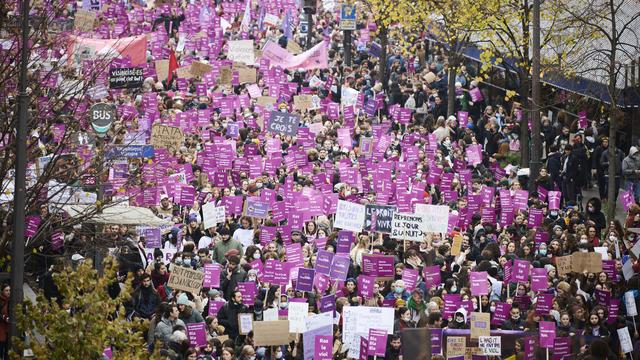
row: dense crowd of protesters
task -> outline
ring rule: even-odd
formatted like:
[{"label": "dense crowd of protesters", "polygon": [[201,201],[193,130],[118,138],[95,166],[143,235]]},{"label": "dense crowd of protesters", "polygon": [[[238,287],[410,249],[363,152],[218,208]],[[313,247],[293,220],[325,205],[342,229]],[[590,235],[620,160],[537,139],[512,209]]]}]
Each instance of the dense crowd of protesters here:
[{"label": "dense crowd of protesters", "polygon": [[[538,174],[527,174],[528,163],[518,166],[523,109],[490,93],[464,66],[453,75],[437,46],[421,41],[409,49],[392,43],[386,60],[368,51],[376,26],[362,14],[351,66],[345,64],[338,12],[319,9],[311,30],[313,42],[329,41],[329,68],[301,71],[259,69],[257,81],[261,94],[275,97],[274,109],[301,115],[297,137],[264,131],[269,114],[249,92],[249,85],[208,85],[204,93],[195,88],[204,82],[198,77],[158,81],[157,76],[146,76],[141,88],[112,92],[103,101],[117,104],[120,116],[104,139],[107,145],[126,145],[132,134],[149,132],[142,124],[150,105],[157,108],[159,122],[208,111],[207,126],[194,126],[175,153],[155,149],[156,159],[130,159],[114,168],[107,182],[131,184],[157,193],[157,203],[149,208],[172,225],[162,228],[158,247],[150,250],[148,230],[119,224],[106,226],[101,241],[113,248],[121,264],[120,274],[133,276],[134,291],[127,305],[127,316],[151,321],[146,337],[150,350],[159,347],[167,359],[303,359],[302,337],[280,346],[254,346],[253,333],[241,335],[237,315],[247,313],[260,322],[269,308],[286,312],[290,301],[301,299],[309,304],[309,313],[320,313],[320,298],[335,294],[334,360],[348,357],[342,340],[343,308],[350,306],[389,307],[395,309],[394,332],[387,337],[386,360],[398,359],[402,353],[402,332],[412,328],[470,329],[471,312],[491,313],[491,329],[522,331],[515,343],[504,347],[503,358],[524,356],[524,334],[538,333],[541,320],[556,323],[556,337],[570,337],[573,358],[611,359],[624,357],[617,329],[628,327],[634,346],[633,358],[640,358],[636,316],[628,316],[628,296],[637,305],[640,267],[632,250],[640,220],[640,152],[637,147],[610,156],[606,117],[582,124],[563,112],[553,118],[541,117],[546,164]],[[415,203],[448,205],[451,211],[448,233],[428,233],[421,242],[407,242],[374,230],[357,232],[345,254],[350,260],[347,278],[310,291],[298,291],[291,280],[283,286],[268,282],[262,270],[268,260],[287,261],[287,245],[300,244],[303,268],[314,269],[320,252],[338,253],[338,228],[334,227],[335,211],[326,211],[322,200],[334,196],[353,203],[393,205],[404,213],[413,213]],[[135,3],[109,1],[102,5],[95,29],[113,29],[117,8],[130,12],[128,28],[150,32],[165,54],[175,52],[179,66],[197,60],[212,64],[227,57],[224,45],[217,53],[196,49],[196,39],[188,39],[183,51],[175,51],[187,29],[221,16],[227,23],[221,42],[251,38],[259,50],[269,38],[283,47],[308,39],[296,26],[299,9],[294,5],[277,10],[281,21],[292,21],[294,25],[266,26],[261,5],[253,8],[249,29],[242,29],[244,4],[232,2],[175,5],[146,9]],[[166,283],[176,267],[203,271],[206,264],[221,265],[220,286],[191,293],[173,289]],[[266,219],[242,216],[242,212],[227,211],[225,221],[205,229],[202,208],[208,202],[231,210],[237,199],[259,198],[271,207]],[[359,279],[363,272],[364,254],[393,255],[395,276],[375,283],[372,294],[362,295]],[[602,208],[618,199],[606,199],[608,161],[617,161],[617,186],[631,196],[627,219],[606,221]],[[576,253],[603,253],[603,272],[561,273],[556,259]],[[509,281],[513,260],[526,260],[531,269],[545,269],[546,291],[533,291],[531,281]],[[64,245],[52,253],[70,254],[68,260],[81,261],[86,254],[80,245],[86,235],[66,228]],[[47,297],[62,301],[51,276],[61,270],[64,262],[58,261],[39,279]],[[329,110],[346,97],[344,88],[360,93],[354,116]],[[317,110],[293,110],[293,94],[316,94],[323,103]],[[207,345],[194,348],[187,335],[187,324],[206,323]],[[487,272],[488,295],[471,296],[470,272]],[[184,185],[195,189],[194,203],[182,206],[176,195]],[[258,290],[253,300],[247,302],[237,284],[252,281]],[[551,310],[541,313],[536,305],[544,293],[553,295]],[[223,167],[219,144],[230,144],[232,166]],[[221,109],[221,98],[247,99],[235,103],[230,115]],[[583,202],[582,192],[594,186],[600,194]],[[390,73],[388,85],[377,81],[382,66]],[[0,309],[5,320],[8,296],[2,288]],[[449,312],[450,295],[458,295],[462,305]],[[416,284],[407,285],[405,272],[418,271]],[[399,121],[398,108],[410,109],[409,121]],[[481,150],[480,162],[472,162],[470,153],[477,145]],[[447,98],[455,97],[455,114],[447,114]],[[446,92],[450,76],[456,76],[455,94]],[[53,135],[50,129],[35,135],[43,143]],[[535,189],[528,193],[527,175],[535,178]],[[148,65],[161,58],[148,49]],[[6,339],[6,323],[0,323],[0,341]],[[379,102],[373,113],[364,112],[370,102]],[[185,179],[177,183],[169,177],[182,173]],[[372,139],[372,152],[363,149],[367,139]],[[508,309],[504,318],[496,318],[498,309]],[[141,205],[140,198],[130,199],[129,205]],[[436,280],[426,273],[436,266]],[[287,92],[274,81],[290,84]],[[217,312],[209,309],[223,301]]]}]

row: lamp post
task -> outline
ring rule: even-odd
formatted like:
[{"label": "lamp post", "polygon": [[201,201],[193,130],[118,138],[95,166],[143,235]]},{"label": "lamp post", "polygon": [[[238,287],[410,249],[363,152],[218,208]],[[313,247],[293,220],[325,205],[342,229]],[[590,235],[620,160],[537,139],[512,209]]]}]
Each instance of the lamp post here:
[{"label": "lamp post", "polygon": [[[23,300],[24,266],[25,235],[26,179],[27,149],[26,143],[28,129],[27,125],[29,117],[28,111],[29,103],[29,96],[27,92],[27,75],[29,56],[29,48],[28,44],[30,28],[29,23],[29,0],[22,0],[20,4],[20,18],[21,40],[19,78],[18,89],[19,93],[17,107],[16,141],[15,146],[16,153],[15,166],[14,214],[12,227],[13,235],[11,254],[11,294],[9,310],[10,324],[8,346],[12,346],[11,338],[19,336],[16,319],[16,308],[22,304]],[[19,349],[13,348],[17,353]]]},{"label": "lamp post", "polygon": [[532,124],[532,145],[529,180],[529,192],[535,191],[535,178],[539,172],[541,164],[541,158],[542,148],[540,132],[540,95],[541,91],[540,76],[540,0],[533,0],[532,23],[532,72],[531,76],[532,82],[532,100],[531,104],[532,110],[531,114]]}]

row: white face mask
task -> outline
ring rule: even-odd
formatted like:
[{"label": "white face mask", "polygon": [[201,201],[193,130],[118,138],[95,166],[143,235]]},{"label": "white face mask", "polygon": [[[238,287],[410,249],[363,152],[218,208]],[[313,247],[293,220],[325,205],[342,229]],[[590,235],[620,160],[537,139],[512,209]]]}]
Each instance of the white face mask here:
[{"label": "white face mask", "polygon": [[278,358],[278,359],[283,357],[283,355],[282,351],[278,351],[277,353],[276,351],[276,358]]},{"label": "white face mask", "polygon": [[490,312],[495,312],[496,308],[495,306],[490,306]]},{"label": "white face mask", "polygon": [[254,260],[255,259],[259,259],[261,258],[261,254],[259,252],[255,252],[253,255]]}]

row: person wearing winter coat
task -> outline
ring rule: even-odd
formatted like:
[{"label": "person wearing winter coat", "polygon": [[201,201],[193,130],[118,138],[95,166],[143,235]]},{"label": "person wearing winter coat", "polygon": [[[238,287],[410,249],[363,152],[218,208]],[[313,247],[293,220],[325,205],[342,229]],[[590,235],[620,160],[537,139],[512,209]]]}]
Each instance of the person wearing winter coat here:
[{"label": "person wearing winter coat", "polygon": [[449,322],[448,327],[450,329],[470,329],[469,324],[467,324],[467,310],[463,308],[459,308],[455,313],[452,321]]},{"label": "person wearing winter coat", "polygon": [[634,198],[636,199],[636,203],[640,197],[640,151],[637,147],[633,146],[629,150],[629,155],[622,160],[622,172],[624,176],[625,184],[625,188],[629,190],[633,187]]},{"label": "person wearing winter coat", "polygon": [[510,317],[504,322],[502,326],[502,330],[518,330],[523,331],[526,325],[524,321],[521,317],[521,313],[519,308],[514,306],[510,311]]},{"label": "person wearing winter coat", "polygon": [[141,276],[141,283],[134,292],[132,297],[133,311],[132,316],[138,316],[149,320],[161,302],[161,298],[153,286],[151,277],[148,273]]},{"label": "person wearing winter coat", "polygon": [[168,345],[171,334],[172,335],[174,326],[179,326],[186,327],[185,323],[178,318],[180,313],[177,306],[169,306],[163,315],[162,319],[157,323],[155,328],[154,335],[155,340],[160,341],[163,345],[164,348]]},{"label": "person wearing winter coat", "polygon": [[236,290],[233,294],[232,298],[219,310],[218,315],[218,320],[219,324],[225,327],[227,335],[232,339],[236,338],[239,334],[238,314],[242,313],[247,312],[247,308],[242,302],[242,296],[241,292]]},{"label": "person wearing winter coat", "polygon": [[177,305],[180,312],[179,317],[185,324],[200,323],[205,321],[200,312],[193,309],[187,296],[184,292],[178,296],[177,301]]}]

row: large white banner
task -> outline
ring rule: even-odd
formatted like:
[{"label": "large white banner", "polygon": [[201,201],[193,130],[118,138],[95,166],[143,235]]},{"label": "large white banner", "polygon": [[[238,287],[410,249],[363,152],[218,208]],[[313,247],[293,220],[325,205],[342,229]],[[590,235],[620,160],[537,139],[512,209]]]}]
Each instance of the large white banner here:
[{"label": "large white banner", "polygon": [[440,205],[416,204],[416,214],[424,215],[424,224],[423,231],[428,232],[445,233],[447,232],[449,217],[449,207]]}]

